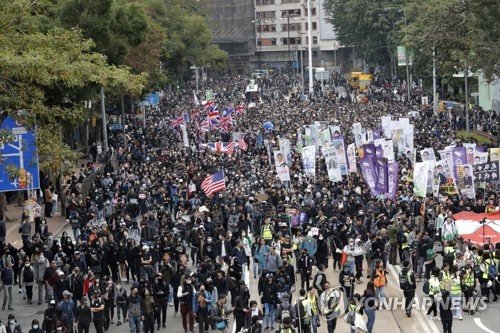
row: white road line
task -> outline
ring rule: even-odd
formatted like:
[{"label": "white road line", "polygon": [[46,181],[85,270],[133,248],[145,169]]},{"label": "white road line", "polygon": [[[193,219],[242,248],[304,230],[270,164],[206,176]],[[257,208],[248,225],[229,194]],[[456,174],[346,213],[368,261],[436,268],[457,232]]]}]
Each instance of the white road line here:
[{"label": "white road line", "polygon": [[474,318],[474,321],[477,326],[484,331],[488,333],[495,333],[495,332],[489,329],[482,323],[480,318]]},{"label": "white road line", "polygon": [[[440,333],[440,331],[436,325],[434,321],[429,320],[423,313],[423,312],[418,310],[413,312],[417,315],[416,316],[418,321],[422,322],[421,326],[424,331],[429,333],[433,332],[434,333]],[[390,265],[389,263],[388,267],[392,275],[395,276],[396,282],[398,285],[399,283],[399,274],[402,270],[400,266],[401,265]]]}]

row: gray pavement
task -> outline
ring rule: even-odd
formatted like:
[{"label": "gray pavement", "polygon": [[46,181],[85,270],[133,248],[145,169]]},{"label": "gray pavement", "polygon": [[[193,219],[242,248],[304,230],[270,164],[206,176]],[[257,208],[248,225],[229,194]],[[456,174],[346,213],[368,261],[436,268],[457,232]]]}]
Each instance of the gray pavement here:
[{"label": "gray pavement", "polygon": [[[373,332],[408,333],[437,333],[442,332],[441,322],[427,319],[423,310],[414,309],[411,319],[406,316],[403,310],[388,310],[380,309],[376,314],[376,319]],[[499,332],[500,320],[498,316],[500,308],[500,302],[495,303],[489,303],[487,309],[473,316],[463,313],[463,321],[453,320],[453,332],[457,333],[484,332],[488,333]],[[41,322],[46,305],[28,304],[18,292],[18,288],[16,286],[13,297],[13,305],[14,311],[0,311],[0,319],[6,324],[8,314],[13,312],[25,333],[30,329],[32,319],[38,318]],[[397,298],[400,303],[402,299],[402,293],[399,287],[398,275],[401,267],[389,265],[388,286],[386,292],[386,298]],[[184,332],[183,330],[180,316],[174,317],[174,308],[169,306],[168,311],[167,329],[162,329],[158,332]],[[49,228],[59,238],[62,231],[67,231],[71,235],[71,226],[66,223],[64,218],[56,214],[55,218],[49,220]],[[17,232],[18,222],[8,223],[8,233],[7,240],[20,247],[20,237]],[[257,294],[257,280],[251,276],[247,278],[252,299],[259,300],[260,298]],[[334,286],[338,286],[338,273],[332,270],[332,259],[326,272],[327,278]],[[127,323],[118,327],[114,323],[106,333],[114,333],[125,332],[129,330]],[[12,219],[20,217],[21,208],[10,205],[7,216]],[[335,332],[350,332],[347,326],[343,321],[343,315],[338,320]],[[318,333],[327,333],[326,322],[322,319],[321,325],[318,329]],[[362,293],[365,287],[365,283],[355,285],[355,292]],[[418,282],[417,296],[423,298],[422,287],[423,282]],[[235,328],[231,320],[229,333],[234,332]],[[198,327],[195,327],[194,332],[198,332]],[[35,296],[38,290],[34,288]],[[91,325],[91,332],[95,331]]]}]

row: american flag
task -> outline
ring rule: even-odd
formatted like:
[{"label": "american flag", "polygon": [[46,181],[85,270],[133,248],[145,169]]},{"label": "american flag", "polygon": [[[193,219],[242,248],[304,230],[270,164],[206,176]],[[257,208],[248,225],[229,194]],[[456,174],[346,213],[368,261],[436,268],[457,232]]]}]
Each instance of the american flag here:
[{"label": "american flag", "polygon": [[236,114],[242,114],[244,113],[246,108],[245,107],[243,104],[239,104],[241,105],[238,105],[235,109]]},{"label": "american flag", "polygon": [[225,184],[224,174],[223,171],[218,171],[213,174],[209,176],[206,177],[203,181],[201,185],[201,189],[205,192],[207,196],[210,196],[215,193],[220,191],[224,191],[226,189]]},{"label": "american flag", "polygon": [[234,141],[231,140],[228,145],[227,148],[227,154],[230,156],[232,156],[234,153],[235,146]]},{"label": "american flag", "polygon": [[241,150],[245,150],[245,152],[248,148],[248,147],[245,141],[244,142],[244,138],[241,138],[238,142],[238,146]]},{"label": "american flag", "polygon": [[180,128],[180,125],[184,123],[184,117],[182,115],[177,118],[173,119],[170,120],[170,126],[176,128]]}]

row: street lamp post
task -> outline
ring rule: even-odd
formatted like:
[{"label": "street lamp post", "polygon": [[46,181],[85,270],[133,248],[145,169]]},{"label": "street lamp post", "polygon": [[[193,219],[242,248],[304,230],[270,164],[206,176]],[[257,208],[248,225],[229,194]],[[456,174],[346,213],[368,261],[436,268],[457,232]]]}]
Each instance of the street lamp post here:
[{"label": "street lamp post", "polygon": [[[262,48],[262,29],[261,22],[262,24],[262,19],[256,19],[251,21],[254,23],[257,23],[258,21],[259,39],[258,43],[259,47],[258,66],[259,70],[261,67]],[[265,19],[264,22],[266,22]]]},{"label": "street lamp post", "polygon": [[307,8],[308,30],[308,64],[309,68],[308,72],[309,80],[309,97],[310,99],[313,93],[313,78],[312,57],[312,31],[311,26],[312,28],[311,19],[311,8],[310,10],[311,5],[310,0],[307,0]]}]

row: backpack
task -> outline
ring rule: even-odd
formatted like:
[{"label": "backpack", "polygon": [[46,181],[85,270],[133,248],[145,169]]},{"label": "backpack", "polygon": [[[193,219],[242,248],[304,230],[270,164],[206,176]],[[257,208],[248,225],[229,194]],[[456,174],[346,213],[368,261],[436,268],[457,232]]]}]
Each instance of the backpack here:
[{"label": "backpack", "polygon": [[424,294],[428,295],[429,293],[429,281],[427,281],[429,280],[425,281],[422,287],[422,290]]},{"label": "backpack", "polygon": [[297,313],[299,318],[303,318],[307,316],[307,313],[305,307],[303,303],[303,300],[299,299],[296,304],[297,308]]},{"label": "backpack", "polygon": [[488,275],[496,279],[498,276],[498,270],[495,262],[494,259],[490,259],[490,261],[488,265]]},{"label": "backpack", "polygon": [[25,267],[23,271],[23,280],[24,282],[29,283],[34,282],[34,273],[32,268],[30,267]]},{"label": "backpack", "polygon": [[320,295],[323,290],[322,284],[326,281],[325,276],[325,274],[321,272],[318,272],[314,277],[312,285],[313,287],[317,288],[317,284],[319,276],[321,275],[322,277],[320,285],[320,289],[318,290],[317,290]]},{"label": "backpack", "polygon": [[443,258],[443,264],[446,263],[448,263],[450,267],[453,267],[453,265],[455,258],[455,254],[454,252],[450,252],[450,253],[445,254]]},{"label": "backpack", "polygon": [[346,323],[349,325],[353,326],[355,323],[356,313],[354,309],[350,309],[347,314],[346,317]]},{"label": "backpack", "polygon": [[435,256],[435,252],[433,248],[428,248],[426,251],[426,257],[427,261],[432,261]]},{"label": "backpack", "polygon": [[290,303],[287,308],[283,308],[282,306],[281,311],[281,321],[282,323],[285,318],[291,318],[291,314],[290,312],[291,308],[290,307]]},{"label": "backpack", "polygon": [[365,258],[368,260],[372,259],[373,255],[373,251],[372,246],[373,242],[372,241],[368,241],[365,245]]},{"label": "backpack", "polygon": [[399,278],[400,289],[404,290],[408,290],[412,289],[412,283],[410,271],[407,271],[404,275],[403,272],[400,273]]}]

